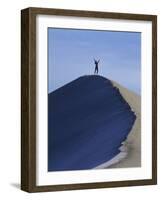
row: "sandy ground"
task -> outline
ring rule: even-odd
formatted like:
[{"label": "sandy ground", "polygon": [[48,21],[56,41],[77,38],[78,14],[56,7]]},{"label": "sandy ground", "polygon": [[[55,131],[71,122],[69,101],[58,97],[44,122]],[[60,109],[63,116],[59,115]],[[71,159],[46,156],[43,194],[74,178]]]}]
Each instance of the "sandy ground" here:
[{"label": "sandy ground", "polygon": [[136,167],[140,167],[141,165],[141,97],[133,92],[123,87],[117,83],[113,81],[112,80],[113,85],[119,88],[120,92],[124,98],[129,104],[133,111],[135,112],[136,116],[136,120],[131,131],[128,136],[127,140],[125,141],[124,146],[127,147],[127,156],[119,162],[109,167],[112,168],[123,168]]},{"label": "sandy ground", "polygon": [[118,88],[121,94],[128,103],[133,111],[134,111],[136,115],[136,119],[134,124],[128,136],[126,141],[123,142],[121,147],[119,149],[122,151],[112,159],[96,167],[95,169],[116,168],[121,168],[140,167],[141,165],[141,97],[135,93],[125,88],[117,83],[113,81],[112,80],[113,85]]}]

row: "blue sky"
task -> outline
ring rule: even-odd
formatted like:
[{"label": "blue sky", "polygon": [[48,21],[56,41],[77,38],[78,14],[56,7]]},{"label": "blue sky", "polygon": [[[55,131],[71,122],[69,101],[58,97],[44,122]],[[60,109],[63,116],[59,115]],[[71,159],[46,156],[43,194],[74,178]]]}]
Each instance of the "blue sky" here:
[{"label": "blue sky", "polygon": [[49,93],[77,78],[84,75],[89,75],[94,73],[94,63],[93,58],[100,59],[99,68],[99,74],[110,79],[115,81],[119,83],[125,87],[139,94],[141,89],[141,33],[129,32],[96,31],[92,30],[61,29],[52,28],[48,28],[48,91]]}]

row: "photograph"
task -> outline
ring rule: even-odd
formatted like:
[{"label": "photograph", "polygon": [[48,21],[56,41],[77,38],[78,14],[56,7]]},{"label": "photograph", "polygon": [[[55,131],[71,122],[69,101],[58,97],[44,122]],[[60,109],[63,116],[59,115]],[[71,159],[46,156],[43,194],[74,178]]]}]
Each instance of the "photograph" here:
[{"label": "photograph", "polygon": [[47,33],[48,47],[48,172],[57,171],[97,169],[141,167],[141,32],[118,31],[102,30],[92,30],[48,27]]},{"label": "photograph", "polygon": [[157,16],[131,13],[121,13],[43,8],[27,8],[21,11],[21,85],[21,100],[22,104],[21,109],[21,189],[28,192],[39,192],[86,189],[149,185],[157,184],[157,55]]}]

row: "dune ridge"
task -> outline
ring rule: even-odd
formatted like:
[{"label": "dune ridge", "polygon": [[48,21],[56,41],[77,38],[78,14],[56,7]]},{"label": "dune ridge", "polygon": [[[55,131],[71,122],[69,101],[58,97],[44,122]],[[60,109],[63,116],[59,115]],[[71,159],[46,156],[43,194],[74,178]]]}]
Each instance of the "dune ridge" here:
[{"label": "dune ridge", "polygon": [[133,126],[126,139],[119,148],[121,152],[112,159],[96,167],[95,169],[110,168],[121,168],[140,167],[141,165],[141,97],[135,93],[122,86],[114,81],[111,81],[114,86],[118,88],[120,92],[123,97],[128,103],[136,115],[137,116]]},{"label": "dune ridge", "polygon": [[128,153],[126,157],[119,163],[111,167],[115,168],[119,168],[124,167],[124,168],[133,167],[141,167],[141,96],[140,96],[124,87],[114,81],[112,81],[113,85],[119,88],[120,92],[124,98],[129,104],[132,109],[135,113],[137,117],[136,116],[136,120],[129,134],[128,135],[127,139],[125,142],[125,146],[127,147]]}]

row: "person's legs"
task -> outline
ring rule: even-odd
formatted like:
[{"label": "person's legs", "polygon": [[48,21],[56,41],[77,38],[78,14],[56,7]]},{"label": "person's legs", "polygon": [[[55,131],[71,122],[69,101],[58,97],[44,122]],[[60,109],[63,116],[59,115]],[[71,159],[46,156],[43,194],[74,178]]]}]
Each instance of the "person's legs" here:
[{"label": "person's legs", "polygon": [[96,74],[98,74],[98,66],[96,69]]}]

